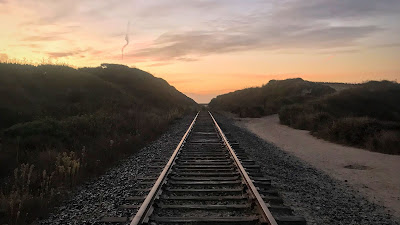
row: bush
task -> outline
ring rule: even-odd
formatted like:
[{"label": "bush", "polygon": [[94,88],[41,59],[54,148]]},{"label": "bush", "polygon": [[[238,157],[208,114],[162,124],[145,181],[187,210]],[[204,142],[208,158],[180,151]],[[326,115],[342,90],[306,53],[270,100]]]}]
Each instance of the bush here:
[{"label": "bush", "polygon": [[282,108],[279,113],[280,122],[294,128],[308,130],[315,136],[338,143],[364,148],[374,151],[391,154],[400,154],[399,149],[400,138],[399,134],[400,130],[400,107],[398,103],[400,100],[400,85],[396,83],[386,81],[378,82],[372,81],[347,89],[335,94],[326,96],[306,103],[287,106]]},{"label": "bush", "polygon": [[4,136],[7,138],[12,138],[18,142],[19,148],[28,150],[44,148],[46,146],[52,146],[54,147],[59,146],[60,142],[65,142],[67,137],[67,133],[62,125],[59,121],[52,119],[44,119],[26,123],[17,124],[9,128],[4,130]]},{"label": "bush", "polygon": [[400,154],[400,132],[398,131],[391,131],[383,130],[378,133],[375,134],[367,140],[366,147],[368,149],[372,151],[376,151],[381,152],[388,154]]},{"label": "bush", "polygon": [[364,147],[367,140],[375,134],[380,132],[383,128],[381,124],[376,120],[365,117],[354,117],[352,118],[341,118],[333,122],[332,126],[329,129],[329,133],[326,135],[333,141],[339,142],[341,143],[360,147]]}]

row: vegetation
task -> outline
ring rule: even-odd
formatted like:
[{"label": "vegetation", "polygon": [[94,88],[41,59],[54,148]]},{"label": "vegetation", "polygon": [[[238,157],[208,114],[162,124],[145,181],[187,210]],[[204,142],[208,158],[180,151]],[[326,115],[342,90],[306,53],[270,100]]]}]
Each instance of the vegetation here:
[{"label": "vegetation", "polygon": [[212,109],[228,111],[243,117],[259,117],[271,114],[279,113],[281,123],[297,129],[309,130],[314,136],[338,143],[358,147],[389,154],[400,154],[400,84],[387,81],[373,81],[362,84],[324,83],[309,82],[298,78],[278,81],[273,80],[261,87],[245,89],[218,96],[211,101],[209,105]]},{"label": "vegetation", "polygon": [[327,140],[339,143],[368,149],[374,151],[391,154],[400,154],[400,84],[387,81],[372,81],[357,86],[310,102],[283,107],[279,114],[281,123],[299,129],[310,130],[313,135]]},{"label": "vegetation", "polygon": [[346,89],[355,87],[359,85],[360,84],[354,83],[341,83],[325,82],[319,82],[317,83],[322,84],[330,87],[336,90],[337,91],[341,91]]},{"label": "vegetation", "polygon": [[222,110],[231,112],[237,114],[241,117],[259,117],[277,113],[280,109],[283,106],[292,104],[305,102],[318,97],[335,92],[333,88],[317,83],[306,81],[300,78],[295,79],[279,80],[272,80],[267,84],[261,87],[249,88],[218,96],[211,101],[209,105],[212,108],[216,110]]},{"label": "vegetation", "polygon": [[198,107],[194,101],[179,92],[165,81],[141,70],[120,65],[104,64],[100,67],[75,69],[67,66],[47,65],[36,66],[6,63],[0,63],[0,141],[0,179],[2,183],[0,191],[0,224],[25,224],[45,215],[48,210],[67,190],[91,176],[98,174],[122,157],[132,153],[159,135],[169,123]]}]

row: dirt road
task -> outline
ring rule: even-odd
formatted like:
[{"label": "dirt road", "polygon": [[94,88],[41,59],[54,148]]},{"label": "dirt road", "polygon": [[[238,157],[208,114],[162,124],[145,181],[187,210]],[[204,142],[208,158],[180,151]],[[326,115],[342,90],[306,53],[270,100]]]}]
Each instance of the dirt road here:
[{"label": "dirt road", "polygon": [[315,167],[325,172],[331,176],[347,183],[367,197],[371,201],[383,205],[395,216],[400,218],[400,156],[382,154],[356,148],[343,146],[318,139],[310,135],[308,131],[298,130],[279,124],[279,120],[278,115],[266,116],[268,117],[250,119],[236,118],[236,124],[256,134],[263,139],[273,143],[285,151],[290,153],[305,161]]}]

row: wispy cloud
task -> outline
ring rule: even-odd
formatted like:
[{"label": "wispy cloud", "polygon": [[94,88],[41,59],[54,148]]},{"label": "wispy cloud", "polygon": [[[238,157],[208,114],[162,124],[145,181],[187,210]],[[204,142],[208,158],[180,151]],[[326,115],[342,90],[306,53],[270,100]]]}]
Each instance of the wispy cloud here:
[{"label": "wispy cloud", "polygon": [[78,49],[74,49],[76,50],[68,51],[51,52],[46,52],[47,55],[52,58],[57,58],[73,56],[80,55],[83,53],[92,51],[90,50],[92,49],[83,49],[85,50]]},{"label": "wispy cloud", "polygon": [[[166,16],[177,15],[187,12],[194,14],[200,13],[213,12],[224,8],[228,8],[227,6],[237,3],[240,3],[241,0],[217,0],[219,1],[211,0],[193,0],[189,1],[185,0],[170,0],[166,1],[160,1],[148,2],[151,3],[147,5],[138,10],[138,15],[142,18],[150,18],[148,17],[157,18]],[[156,14],[153,12],[157,12]]]},{"label": "wispy cloud", "polygon": [[31,42],[50,41],[55,41],[60,40],[60,38],[55,36],[49,36],[45,35],[41,36],[37,35],[35,36],[29,36],[25,37],[22,39],[20,40],[24,41]]},{"label": "wispy cloud", "polygon": [[172,64],[172,62],[162,62],[158,63],[153,63],[146,66],[150,67],[157,67],[164,66]]},{"label": "wispy cloud", "polygon": [[[204,29],[190,29],[186,31],[177,31],[171,30],[162,34],[154,40],[152,45],[130,54],[131,58],[166,61],[189,57],[194,60],[206,55],[253,50],[314,49],[325,49],[349,47],[360,45],[361,41],[376,34],[380,31],[384,31],[388,27],[373,20],[373,18],[383,18],[387,16],[394,15],[400,10],[400,0],[384,0],[380,1],[370,0],[347,0],[343,1],[315,0],[306,1],[298,0],[285,1],[275,2],[271,5],[251,10],[247,14],[237,15],[239,14],[226,15],[226,17],[213,19],[208,28]],[[178,1],[190,10],[195,8],[199,11],[206,9],[212,10],[228,4],[224,1],[212,1],[184,3]],[[161,13],[167,13],[171,10],[174,14],[181,9],[180,4],[159,4],[152,7],[152,9],[162,8]],[[248,5],[254,4],[258,1],[250,1]],[[347,52],[338,49],[336,53]],[[247,4],[240,4],[245,8]]]},{"label": "wispy cloud", "polygon": [[[204,56],[209,55],[252,50],[263,50],[314,49],[320,49],[348,47],[359,45],[361,41],[389,28],[378,19],[397,14],[400,10],[400,0],[345,0],[341,1],[323,0],[291,0],[266,2],[257,0],[242,1],[238,0],[195,0],[191,1],[181,0],[163,0],[152,2],[120,0],[110,0],[106,2],[101,2],[93,0],[77,0],[63,1],[43,0],[38,2],[31,0],[15,0],[18,5],[33,12],[38,18],[29,18],[29,24],[23,24],[23,27],[38,27],[38,34],[26,33],[21,41],[40,42],[61,40],[67,37],[62,34],[54,34],[40,33],[42,26],[52,24],[72,33],[95,32],[108,37],[117,38],[112,35],[122,33],[123,29],[111,25],[127,18],[137,23],[135,32],[149,32],[154,39],[151,45],[126,54],[131,60],[172,61],[195,61]],[[0,3],[10,3],[11,1],[0,0]],[[138,40],[132,40],[133,45]],[[165,25],[166,19],[170,23]],[[161,35],[155,37],[156,32]],[[101,40],[103,36],[96,37]]]},{"label": "wispy cloud", "polygon": [[400,43],[389,43],[385,44],[381,44],[375,45],[372,47],[377,48],[398,48],[400,47]]},{"label": "wispy cloud", "polygon": [[37,42],[48,41],[52,41],[65,40],[64,34],[65,35],[68,33],[66,32],[53,32],[49,33],[47,32],[48,33],[37,34],[39,35],[26,36],[22,38],[21,37],[21,41],[28,42]]},{"label": "wispy cloud", "polygon": [[301,25],[291,26],[256,26],[245,29],[240,32],[230,32],[230,30],[219,31],[215,30],[207,31],[191,31],[177,34],[173,33],[166,33],[157,38],[151,47],[138,50],[136,53],[130,54],[131,57],[148,58],[156,60],[178,60],[184,58],[196,59],[196,57],[214,54],[218,54],[230,52],[244,51],[256,49],[261,50],[271,50],[297,48],[297,49],[308,48],[318,49],[321,48],[334,48],[351,46],[355,45],[358,40],[382,29],[376,26],[339,26],[317,25],[313,26]]},{"label": "wispy cloud", "polygon": [[310,0],[306,1],[300,0],[290,0],[292,1],[287,1],[280,5],[279,9],[274,15],[280,18],[294,19],[297,21],[302,21],[307,20],[312,21],[324,19],[341,19],[364,18],[374,16],[386,16],[389,14],[397,14],[400,9],[400,1],[396,0],[382,0],[378,1],[374,0],[344,0],[340,1],[324,0]]}]

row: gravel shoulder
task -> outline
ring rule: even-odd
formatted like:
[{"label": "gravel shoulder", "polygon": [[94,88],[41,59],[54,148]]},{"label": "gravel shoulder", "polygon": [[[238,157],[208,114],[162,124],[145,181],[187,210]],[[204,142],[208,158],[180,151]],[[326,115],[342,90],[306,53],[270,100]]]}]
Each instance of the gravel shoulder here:
[{"label": "gravel shoulder", "polygon": [[385,206],[394,216],[400,217],[400,156],[396,155],[389,155],[341,145],[325,141],[314,137],[307,131],[294,129],[280,124],[278,114],[261,118],[241,119],[235,118],[236,124],[241,127],[246,129],[263,139],[271,142],[286,152],[292,154],[337,179],[348,183],[356,190],[361,192],[365,196],[372,202]]},{"label": "gravel shoulder", "polygon": [[119,216],[118,206],[122,204],[121,200],[133,195],[129,190],[137,187],[137,176],[144,176],[150,172],[148,167],[153,159],[158,158],[163,158],[167,161],[194,118],[194,115],[188,115],[172,124],[169,129],[156,140],[140,150],[138,153],[133,155],[122,161],[103,175],[84,184],[79,187],[72,192],[69,198],[53,211],[48,218],[37,222],[35,224],[47,225],[68,224],[74,225],[87,224],[94,224],[100,220],[103,216]]},{"label": "gravel shoulder", "polygon": [[272,179],[273,185],[277,187],[282,195],[286,204],[290,206],[294,209],[296,215],[304,216],[309,224],[340,224],[347,225],[352,224],[356,225],[381,224],[400,224],[383,206],[372,202],[365,198],[362,194],[347,183],[339,180],[329,175],[324,171],[318,169],[309,163],[300,159],[296,156],[286,152],[275,145],[261,138],[244,128],[237,126],[234,119],[218,114],[214,114],[217,120],[224,132],[229,132],[233,138],[239,142],[249,155],[254,160],[261,166],[262,171]]}]

